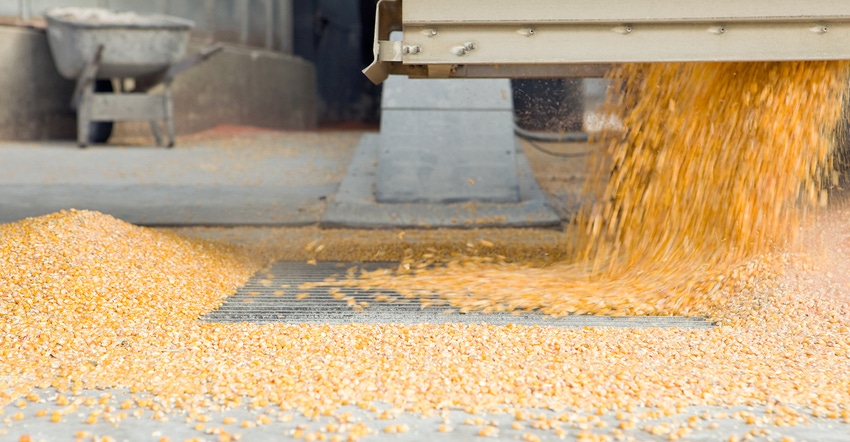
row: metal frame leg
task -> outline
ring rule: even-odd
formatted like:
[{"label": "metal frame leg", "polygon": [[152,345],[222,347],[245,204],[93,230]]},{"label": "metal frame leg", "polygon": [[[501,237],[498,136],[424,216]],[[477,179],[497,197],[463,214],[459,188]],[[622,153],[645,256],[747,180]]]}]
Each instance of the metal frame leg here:
[{"label": "metal frame leg", "polygon": [[[173,120],[173,105],[171,91],[171,80],[164,82],[164,92],[158,96],[162,106],[162,121],[155,119],[149,121],[157,146],[172,148],[175,143],[175,132]],[[167,138],[164,144],[161,129],[160,123],[164,124]]]},{"label": "metal frame leg", "polygon": [[89,142],[90,136],[89,130],[91,121],[90,117],[91,113],[91,100],[93,93],[93,83],[83,91],[77,108],[77,142],[79,147],[83,148],[87,146]]},{"label": "metal frame leg", "polygon": [[168,143],[166,147],[171,148],[175,145],[175,134],[173,108],[173,104],[171,92],[171,80],[165,82],[164,89],[165,87],[164,95],[165,117],[165,121],[168,139]]},{"label": "metal frame leg", "polygon": [[159,125],[159,122],[156,120],[151,120],[149,121],[155,140],[157,146],[163,146],[161,133]]},{"label": "metal frame leg", "polygon": [[89,125],[91,121],[91,106],[97,70],[99,69],[100,62],[104,46],[99,45],[92,58],[86,64],[80,76],[77,80],[74,92],[72,98],[71,106],[77,110],[77,139],[79,147],[86,147],[89,142]]}]

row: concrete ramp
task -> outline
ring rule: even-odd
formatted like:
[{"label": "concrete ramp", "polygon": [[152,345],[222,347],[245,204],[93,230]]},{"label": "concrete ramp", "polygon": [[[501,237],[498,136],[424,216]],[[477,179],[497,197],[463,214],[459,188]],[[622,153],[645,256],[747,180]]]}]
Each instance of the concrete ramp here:
[{"label": "concrete ramp", "polygon": [[380,135],[364,135],[353,160],[334,200],[329,205],[322,219],[323,226],[369,228],[402,227],[557,226],[561,220],[548,205],[514,136],[512,96],[509,80],[495,79],[461,80],[418,80],[392,76],[384,84]]}]

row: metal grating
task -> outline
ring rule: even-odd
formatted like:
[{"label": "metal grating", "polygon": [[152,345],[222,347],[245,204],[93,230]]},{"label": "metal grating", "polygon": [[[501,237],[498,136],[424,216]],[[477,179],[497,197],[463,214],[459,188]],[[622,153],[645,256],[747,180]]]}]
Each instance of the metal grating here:
[{"label": "metal grating", "polygon": [[[695,329],[710,328],[715,325],[703,318],[674,316],[634,316],[622,317],[579,315],[556,318],[533,312],[480,314],[476,313],[460,313],[445,306],[422,307],[418,300],[399,299],[392,303],[376,301],[375,297],[382,294],[398,298],[398,294],[385,290],[362,290],[350,287],[320,287],[305,289],[298,288],[303,283],[324,281],[329,278],[344,279],[348,269],[355,267],[357,271],[396,267],[397,263],[384,262],[379,263],[323,262],[313,265],[303,262],[277,262],[270,268],[257,273],[219,308],[202,317],[201,321],[214,322],[290,323],[330,323],[334,324],[357,323],[379,324],[384,323],[416,324],[421,323],[486,323],[496,325],[514,324],[565,327],[676,327]],[[336,299],[330,294],[333,290],[358,302],[368,302],[368,306],[356,312],[345,299]],[[310,295],[304,299],[295,299],[300,292]]]}]

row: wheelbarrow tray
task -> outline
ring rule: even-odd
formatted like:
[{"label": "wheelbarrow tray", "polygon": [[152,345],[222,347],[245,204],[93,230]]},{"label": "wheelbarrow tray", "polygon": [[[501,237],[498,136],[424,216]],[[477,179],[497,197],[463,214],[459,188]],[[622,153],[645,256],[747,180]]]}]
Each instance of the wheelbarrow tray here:
[{"label": "wheelbarrow tray", "polygon": [[175,17],[159,15],[144,15],[131,12],[115,12],[98,8],[61,7],[48,9],[46,13],[48,40],[55,63],[60,74],[69,79],[77,79],[81,74],[87,62],[91,60],[100,45],[104,46],[96,78],[132,78],[160,74],[181,59],[185,54],[193,22]]}]

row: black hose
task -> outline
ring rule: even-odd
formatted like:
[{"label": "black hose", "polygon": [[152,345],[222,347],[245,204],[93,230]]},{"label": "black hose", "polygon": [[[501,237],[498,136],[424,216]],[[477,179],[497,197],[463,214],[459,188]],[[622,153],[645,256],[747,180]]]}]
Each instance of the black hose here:
[{"label": "black hose", "polygon": [[514,131],[516,135],[526,140],[530,146],[543,153],[551,156],[563,158],[574,158],[590,155],[594,150],[588,150],[583,152],[571,153],[561,153],[555,152],[541,146],[538,142],[547,142],[551,143],[566,142],[587,142],[589,139],[589,134],[585,132],[556,133],[529,131],[514,124]]},{"label": "black hose", "polygon": [[585,132],[575,132],[557,133],[532,131],[524,129],[515,123],[514,126],[514,132],[519,136],[527,140],[530,140],[542,142],[587,142],[589,139],[589,134]]}]

